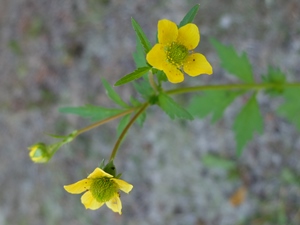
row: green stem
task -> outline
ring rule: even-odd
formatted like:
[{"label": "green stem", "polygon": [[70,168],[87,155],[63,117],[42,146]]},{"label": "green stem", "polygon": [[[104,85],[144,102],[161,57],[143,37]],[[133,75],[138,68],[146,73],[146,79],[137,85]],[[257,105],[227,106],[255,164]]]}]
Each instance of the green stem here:
[{"label": "green stem", "polygon": [[258,90],[271,88],[282,87],[300,87],[300,83],[287,83],[283,84],[261,83],[259,84],[239,84],[219,85],[214,85],[200,86],[181,88],[175,89],[167,91],[166,90],[166,94],[180,94],[192,92],[207,90],[235,90],[233,89],[240,90],[251,90],[253,89]]},{"label": "green stem", "polygon": [[80,134],[95,128],[101,125],[116,119],[120,117],[124,116],[130,113],[131,113],[139,108],[140,107],[135,107],[133,108],[132,108],[118,114],[105,119],[92,124],[86,127],[79,130],[78,131],[76,134],[77,137]]},{"label": "green stem", "polygon": [[149,105],[149,103],[147,102],[143,104],[140,109],[133,117],[129,122],[120,135],[117,141],[116,142],[111,154],[109,161],[113,160],[114,159],[116,155],[120,145],[127,132],[132,125],[138,117],[141,113],[142,114]]},{"label": "green stem", "polygon": [[151,86],[155,91],[156,92],[158,92],[158,88],[155,82],[153,74],[151,70],[150,70],[148,74],[148,76],[149,82]]}]

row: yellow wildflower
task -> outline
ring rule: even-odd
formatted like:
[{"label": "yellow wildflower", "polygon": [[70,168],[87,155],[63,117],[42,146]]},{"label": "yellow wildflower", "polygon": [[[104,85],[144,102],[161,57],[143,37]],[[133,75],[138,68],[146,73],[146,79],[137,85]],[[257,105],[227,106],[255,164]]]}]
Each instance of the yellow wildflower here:
[{"label": "yellow wildflower", "polygon": [[198,27],[194,23],[189,23],[183,26],[178,29],[177,25],[173,22],[166,19],[158,21],[158,42],[160,43],[154,45],[152,49],[148,53],[146,57],[149,64],[158,69],[163,70],[167,77],[170,82],[175,83],[183,82],[184,78],[183,71],[191,76],[197,76],[203,74],[212,74],[213,72],[212,68],[210,64],[205,57],[205,56],[199,53],[193,53],[192,50],[196,48],[200,41],[200,35]]},{"label": "yellow wildflower", "polygon": [[28,146],[29,154],[29,155],[32,161],[38,163],[44,163],[48,161],[51,157],[45,144],[43,143],[37,143],[33,145],[29,147]]},{"label": "yellow wildflower", "polygon": [[100,168],[96,168],[87,178],[79,181],[73,184],[67,185],[63,188],[68,192],[72,194],[79,194],[85,192],[81,197],[81,201],[87,210],[88,209],[95,210],[99,208],[105,203],[112,211],[117,212],[121,214],[122,205],[121,203],[120,196],[118,190],[122,190],[123,192],[128,193],[132,190],[133,186],[130,184],[120,179],[115,178],[110,174],[107,173]]}]

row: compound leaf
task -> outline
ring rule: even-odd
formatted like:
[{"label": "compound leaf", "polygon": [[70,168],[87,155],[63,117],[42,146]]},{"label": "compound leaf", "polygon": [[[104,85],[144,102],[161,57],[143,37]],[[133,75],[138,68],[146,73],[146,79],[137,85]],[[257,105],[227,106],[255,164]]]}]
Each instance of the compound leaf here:
[{"label": "compound leaf", "polygon": [[73,107],[65,107],[59,108],[59,112],[64,113],[75,114],[82,117],[87,118],[88,118],[93,121],[102,120],[107,118],[118,114],[124,111],[124,109],[107,108],[99,106],[89,105],[85,105],[87,106]]},{"label": "compound leaf", "polygon": [[147,65],[145,54],[143,47],[137,36],[136,45],[136,49],[134,53],[133,54],[133,58],[136,65],[136,68],[146,67]]},{"label": "compound leaf", "polygon": [[284,90],[284,88],[283,86],[286,81],[286,76],[281,70],[277,68],[269,67],[268,69],[268,73],[264,75],[262,75],[262,79],[264,83],[273,84],[274,84],[274,87],[267,89],[266,92],[272,96],[274,96],[282,94]]},{"label": "compound leaf", "polygon": [[181,27],[189,23],[192,23],[199,9],[199,5],[200,6],[198,3],[197,5],[193,6],[190,10],[185,16],[181,22],[180,21],[179,27]]},{"label": "compound leaf", "polygon": [[218,121],[222,116],[226,108],[234,101],[236,97],[244,93],[245,92],[238,91],[238,92],[219,90],[215,91],[211,90],[212,91],[204,91],[202,95],[197,95],[193,97],[188,107],[188,111],[194,116],[196,116],[202,118],[206,117],[210,114],[212,114],[212,118],[211,119],[212,123],[214,123]]},{"label": "compound leaf", "polygon": [[233,46],[228,46],[224,45],[215,39],[210,39],[211,44],[213,45],[216,50],[221,61],[221,66],[228,71],[228,72],[237,77],[243,81],[247,83],[252,83],[254,82],[253,78],[252,67],[245,52],[243,52],[241,56],[238,55]]},{"label": "compound leaf", "polygon": [[150,51],[151,47],[151,45],[148,39],[140,26],[137,22],[137,21],[134,20],[134,18],[131,18],[133,29],[135,30],[136,34],[144,49],[145,54],[146,54]]},{"label": "compound leaf", "polygon": [[137,79],[141,77],[153,67],[145,66],[147,67],[142,67],[137,69],[133,72],[126,75],[117,81],[114,86],[119,86],[129,82]]},{"label": "compound leaf", "polygon": [[103,77],[102,79],[102,83],[106,90],[106,92],[109,98],[114,101],[114,102],[122,107],[127,108],[129,107],[121,98],[119,95],[111,86]]},{"label": "compound leaf", "polygon": [[168,114],[171,119],[178,118],[193,120],[193,119],[192,115],[181,106],[175,102],[172,98],[165,94],[164,93],[160,93],[158,97],[158,104],[166,114]]},{"label": "compound leaf", "polygon": [[258,103],[257,102],[255,94],[253,94],[253,95],[248,101],[237,116],[236,117],[233,126],[233,130],[235,134],[235,137],[237,145],[237,155],[241,155],[243,148],[247,143],[248,141],[252,139],[255,132],[262,133],[263,131],[263,119],[260,112]]},{"label": "compound leaf", "polygon": [[300,110],[299,96],[300,92],[300,88],[295,87],[293,88],[289,88],[285,89],[283,93],[283,97],[285,98],[285,102],[279,107],[277,111],[279,115],[283,116],[284,117],[292,123],[300,130],[300,118],[299,114]]},{"label": "compound leaf", "polygon": [[207,154],[200,158],[202,162],[206,167],[221,168],[225,170],[231,170],[237,167],[236,163],[233,160],[227,159],[224,158],[216,155],[211,154]]}]

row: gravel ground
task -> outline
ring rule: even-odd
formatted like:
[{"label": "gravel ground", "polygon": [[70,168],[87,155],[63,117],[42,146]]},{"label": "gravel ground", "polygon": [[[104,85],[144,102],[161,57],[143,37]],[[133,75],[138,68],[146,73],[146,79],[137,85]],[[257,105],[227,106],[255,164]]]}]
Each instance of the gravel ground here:
[{"label": "gravel ground", "polygon": [[[242,1],[236,0],[216,1],[168,0],[164,1],[128,0],[81,0],[0,0],[0,93],[0,189],[0,224],[9,225],[93,224],[162,225],[168,224],[181,225],[233,225],[237,224],[290,225],[300,224],[300,189],[296,179],[291,179],[291,174],[300,178],[300,138],[296,128],[273,113],[280,102],[262,94],[258,96],[265,122],[264,134],[254,138],[240,158],[235,157],[235,145],[231,127],[234,117],[240,108],[243,99],[239,99],[227,110],[223,119],[214,125],[210,124],[208,119],[184,123],[178,120],[172,121],[157,108],[151,109],[143,128],[136,126],[132,128],[121,148],[115,164],[123,174],[123,178],[135,186],[130,195],[122,195],[123,215],[119,216],[104,207],[96,211],[86,211],[80,201],[80,196],[66,194],[62,186],[83,178],[95,168],[103,158],[108,157],[115,140],[114,136],[117,123],[113,122],[81,136],[74,142],[61,149],[47,165],[33,164],[28,157],[27,146],[38,141],[50,141],[44,133],[66,134],[77,128],[85,126],[89,122],[74,116],[58,114],[57,109],[62,106],[79,106],[87,103],[111,106],[99,78],[104,77],[112,83],[135,68],[131,55],[135,47],[135,35],[129,18],[134,17],[141,25],[154,44],[157,21],[165,17],[178,23],[193,5],[200,2],[200,10],[195,22],[201,29],[201,42],[198,50],[205,54],[214,67],[214,75],[191,79],[187,78],[184,85],[199,83],[228,83],[237,81],[220,69],[218,58],[208,40],[214,37],[225,43],[233,44],[239,52],[246,51],[254,65],[254,73],[258,80],[270,64],[280,67],[291,81],[299,81],[300,25],[300,4],[298,0],[264,0]],[[207,168],[201,161],[202,157],[209,153],[218,155],[236,162],[235,179],[229,171],[218,168]],[[116,89],[127,101],[135,93],[131,86],[127,85]],[[235,193],[245,196],[239,204],[232,204],[231,197]],[[187,98],[181,97],[182,102]]]}]

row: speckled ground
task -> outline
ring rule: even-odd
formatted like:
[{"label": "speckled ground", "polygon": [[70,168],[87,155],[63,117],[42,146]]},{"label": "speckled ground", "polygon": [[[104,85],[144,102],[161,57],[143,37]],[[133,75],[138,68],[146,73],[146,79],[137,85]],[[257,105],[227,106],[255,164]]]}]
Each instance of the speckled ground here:
[{"label": "speckled ground", "polygon": [[[0,0],[0,6],[0,153],[0,225],[82,224],[173,225],[224,225],[247,224],[293,225],[300,224],[300,186],[284,176],[285,171],[291,171],[296,177],[300,177],[300,137],[296,129],[274,113],[280,101],[273,100],[262,94],[258,96],[265,122],[265,132],[250,143],[240,159],[235,156],[235,143],[230,128],[243,100],[239,99],[226,111],[224,119],[214,125],[209,124],[209,119],[190,122],[172,121],[157,108],[151,109],[144,127],[134,126],[122,146],[115,165],[123,172],[123,178],[135,186],[130,195],[122,194],[123,213],[121,217],[104,207],[96,211],[86,211],[80,201],[80,196],[70,195],[65,192],[62,186],[83,178],[95,168],[103,158],[107,158],[114,143],[115,128],[117,123],[113,122],[81,136],[74,142],[62,148],[47,165],[33,164],[28,158],[26,147],[37,141],[50,141],[44,133],[67,134],[73,130],[87,125],[88,121],[74,116],[58,114],[57,109],[62,106],[78,106],[87,103],[111,106],[99,79],[103,76],[112,83],[135,68],[131,55],[135,47],[135,35],[129,18],[134,17],[141,25],[150,39],[154,44],[157,20],[165,17],[178,23],[193,5],[200,2],[200,10],[195,22],[201,29],[201,43],[197,50],[205,54],[214,67],[214,75],[191,79],[187,78],[184,84],[228,83],[237,81],[220,69],[218,58],[208,40],[214,37],[225,43],[233,44],[239,52],[246,51],[254,65],[254,71],[257,81],[270,64],[280,67],[291,81],[299,81],[300,67],[300,4],[298,0],[258,0],[248,1],[228,0],[224,1],[136,0],[81,0]],[[200,159],[208,153],[217,154],[236,162],[238,178],[232,180],[229,173],[219,168],[206,168]],[[228,199],[240,188],[247,193],[245,200],[235,208]],[[116,90],[127,100],[136,93],[129,84]],[[186,96],[179,99],[184,101]]]}]

